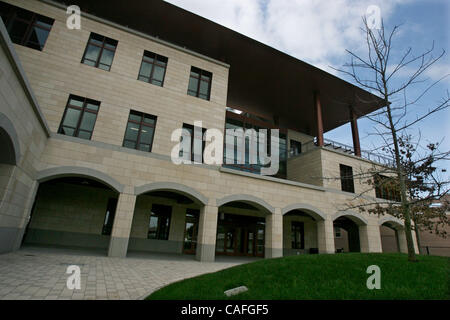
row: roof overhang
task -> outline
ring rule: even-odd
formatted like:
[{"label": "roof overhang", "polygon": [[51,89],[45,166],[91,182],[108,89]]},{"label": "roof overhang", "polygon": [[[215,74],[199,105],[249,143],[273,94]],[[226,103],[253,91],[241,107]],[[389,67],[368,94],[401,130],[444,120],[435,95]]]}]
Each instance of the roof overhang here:
[{"label": "roof overhang", "polygon": [[[135,0],[131,1],[115,0],[71,0],[70,4],[77,4],[82,11],[175,44],[201,54],[226,63],[230,65],[227,102],[228,106],[237,107],[271,118],[278,117],[280,126],[299,130],[305,133],[315,135],[316,125],[314,107],[314,92],[320,92],[324,132],[329,131],[350,121],[349,108],[350,104],[359,118],[382,107],[383,101],[378,97],[333,75],[266,45],[223,26],[161,0]],[[56,0],[63,4],[64,0]]]}]

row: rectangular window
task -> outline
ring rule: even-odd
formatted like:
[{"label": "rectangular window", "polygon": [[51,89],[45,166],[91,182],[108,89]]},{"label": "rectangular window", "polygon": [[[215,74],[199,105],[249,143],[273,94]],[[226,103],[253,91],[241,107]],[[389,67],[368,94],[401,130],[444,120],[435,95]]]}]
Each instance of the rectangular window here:
[{"label": "rectangular window", "polygon": [[169,234],[170,223],[172,207],[169,206],[153,204],[152,206],[149,224],[148,235],[148,239],[168,240]]},{"label": "rectangular window", "polygon": [[334,227],[335,237],[336,238],[340,238],[342,237],[342,233],[340,228],[338,227]]},{"label": "rectangular window", "polygon": [[[194,130],[194,126],[187,124],[183,124],[183,132],[181,140],[181,145],[183,148],[179,153],[179,157],[183,159],[184,155],[184,151],[190,153],[190,157],[185,156],[187,158],[191,160],[199,163],[203,163],[203,154],[205,147],[206,143],[203,139],[204,134],[207,130],[204,128],[197,128],[197,130]],[[196,150],[200,151],[201,149],[201,154],[195,154]]]},{"label": "rectangular window", "polygon": [[290,142],[290,151],[289,153],[291,157],[294,156],[296,156],[300,154],[302,149],[302,146],[301,142],[297,141],[291,139]]},{"label": "rectangular window", "polygon": [[163,85],[168,59],[167,57],[161,56],[149,51],[144,51],[144,53],[139,73],[138,80],[144,81],[162,87]]},{"label": "rectangular window", "polygon": [[155,128],[157,117],[152,115],[132,110],[130,112],[126,130],[124,139],[123,146],[128,148],[135,149],[143,151],[151,152],[154,135]]},{"label": "rectangular window", "polygon": [[291,224],[292,244],[292,249],[304,249],[304,222],[292,221]]},{"label": "rectangular window", "polygon": [[194,96],[206,100],[210,100],[210,94],[212,78],[212,73],[195,67],[191,67],[190,77],[189,81],[188,90],[188,95]]},{"label": "rectangular window", "polygon": [[341,164],[340,165],[340,170],[341,186],[341,190],[344,191],[354,193],[354,182],[352,170],[352,167]]},{"label": "rectangular window", "polygon": [[102,231],[102,235],[111,235],[114,220],[118,199],[114,198],[110,198],[108,201],[106,213],[105,217]]},{"label": "rectangular window", "polygon": [[0,2],[0,14],[2,18],[12,42],[31,48],[42,51],[55,20],[50,18],[3,2]]},{"label": "rectangular window", "polygon": [[390,178],[389,177],[377,174],[374,178],[376,197],[379,198],[393,201],[400,202],[401,200],[400,192],[395,180]]},{"label": "rectangular window", "polygon": [[97,116],[99,110],[100,102],[86,98],[70,95],[58,132],[58,133],[90,140],[92,135]]},{"label": "rectangular window", "polygon": [[83,56],[82,63],[98,68],[108,71],[110,70],[113,60],[118,42],[117,40],[111,39],[95,33],[91,33],[85,52]]}]

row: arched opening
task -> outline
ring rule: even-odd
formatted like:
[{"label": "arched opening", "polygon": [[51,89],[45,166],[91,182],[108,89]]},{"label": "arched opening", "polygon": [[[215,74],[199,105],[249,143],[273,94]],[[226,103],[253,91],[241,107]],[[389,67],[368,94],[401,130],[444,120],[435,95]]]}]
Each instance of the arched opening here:
[{"label": "arched opening", "polygon": [[206,198],[192,188],[182,185],[174,183],[154,183],[148,185],[136,188],[137,196],[128,246],[128,252],[150,252],[184,254],[195,254],[197,249],[197,242],[200,214]]},{"label": "arched opening", "polygon": [[382,252],[402,252],[406,246],[404,237],[404,228],[401,222],[396,219],[391,219],[388,217],[380,220],[380,234],[381,238]]},{"label": "arched opening", "polygon": [[263,257],[267,255],[266,250],[266,237],[268,233],[266,219],[271,213],[272,208],[263,201],[256,198],[245,196],[240,197],[230,197],[230,201],[219,201],[216,241],[216,246],[215,251],[216,255],[258,257]]},{"label": "arched opening", "polygon": [[359,227],[362,223],[355,221],[356,219],[351,216],[343,215],[336,218],[333,223],[334,231],[335,249],[337,253],[346,252],[361,252],[361,248]]},{"label": "arched opening", "polygon": [[295,205],[293,206],[289,206],[282,210],[283,216],[283,255],[286,256],[291,255],[319,253],[319,238],[318,221],[322,221],[325,220],[325,216],[317,209],[306,205]]},{"label": "arched opening", "polygon": [[31,245],[72,248],[93,249],[106,252],[109,245],[119,195],[118,191],[98,179],[84,176],[75,176],[71,174],[67,177],[50,177],[42,178],[37,191],[31,212],[31,216],[23,238],[23,245]]}]

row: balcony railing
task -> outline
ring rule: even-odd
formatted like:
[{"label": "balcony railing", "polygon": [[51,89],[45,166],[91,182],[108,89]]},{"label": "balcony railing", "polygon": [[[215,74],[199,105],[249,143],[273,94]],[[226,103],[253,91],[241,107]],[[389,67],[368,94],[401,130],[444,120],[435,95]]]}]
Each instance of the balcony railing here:
[{"label": "balcony railing", "polygon": [[[369,151],[365,150],[361,150],[361,157],[368,160],[384,165],[391,167],[395,167],[395,162],[391,158]],[[324,147],[330,149],[347,154],[355,155],[354,148],[351,146],[327,139],[324,139]],[[311,143],[304,146],[304,151],[308,151],[312,148],[317,147],[317,137]]]}]

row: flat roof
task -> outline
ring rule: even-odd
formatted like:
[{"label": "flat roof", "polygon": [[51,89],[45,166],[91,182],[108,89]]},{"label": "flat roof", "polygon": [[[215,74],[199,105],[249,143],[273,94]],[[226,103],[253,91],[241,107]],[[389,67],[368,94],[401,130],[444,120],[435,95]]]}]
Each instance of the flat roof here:
[{"label": "flat roof", "polygon": [[[349,106],[352,105],[358,117],[368,114],[383,106],[383,100],[376,96],[354,85],[331,74],[253,39],[202,17],[161,0],[135,0],[131,1],[115,0],[71,0],[70,4],[79,5],[81,11],[149,35],[223,62],[230,65],[227,101],[228,106],[243,109],[272,119],[277,118],[280,126],[298,130],[314,136],[317,130],[314,107],[314,92],[320,92],[324,131],[329,131],[349,122]],[[54,0],[63,4],[65,0]]]}]

